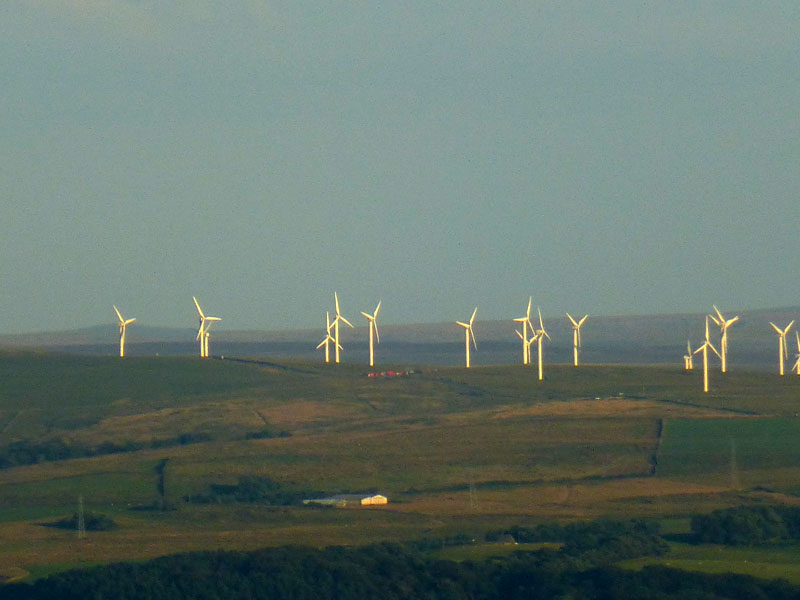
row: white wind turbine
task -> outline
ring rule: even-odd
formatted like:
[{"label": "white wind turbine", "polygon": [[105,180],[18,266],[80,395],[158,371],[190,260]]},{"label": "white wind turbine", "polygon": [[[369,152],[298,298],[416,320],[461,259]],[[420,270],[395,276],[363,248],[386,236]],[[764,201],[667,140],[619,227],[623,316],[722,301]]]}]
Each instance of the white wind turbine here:
[{"label": "white wind turbine", "polygon": [[337,343],[335,339],[331,335],[331,331],[332,325],[330,321],[330,315],[328,311],[326,311],[326,335],[322,342],[315,348],[318,349],[325,347],[325,362],[328,363],[330,362],[330,358],[329,343]]},{"label": "white wind turbine", "polygon": [[522,364],[530,364],[530,355],[531,351],[530,348],[533,343],[537,341],[537,336],[535,335],[533,327],[531,326],[532,337],[526,340],[521,332],[517,330],[514,331],[522,341],[524,346],[524,354],[529,361]]},{"label": "white wind turbine", "polygon": [[696,354],[702,352],[703,356],[704,382],[704,392],[708,392],[708,349],[712,350],[717,356],[721,358],[721,355],[711,343],[709,337],[708,315],[706,316],[705,323],[705,342],[693,353]]},{"label": "white wind turbine", "polygon": [[543,349],[542,345],[544,336],[549,340],[552,340],[544,327],[540,308],[537,307],[539,322],[539,329],[535,331],[537,342],[538,366],[538,380],[543,381]]},{"label": "white wind turbine", "polygon": [[119,311],[116,306],[113,306],[119,321],[120,343],[120,357],[124,357],[124,349],[126,334],[126,327],[132,323],[136,320],[136,318],[124,319]]},{"label": "white wind turbine", "polygon": [[690,342],[691,341],[687,340],[687,353],[684,357],[685,370],[689,371],[693,370],[693,354],[691,348]]},{"label": "white wind turbine", "polygon": [[573,329],[573,348],[574,366],[579,366],[579,357],[578,352],[581,345],[581,336],[580,329],[588,317],[588,315],[586,315],[577,322],[569,313],[565,313],[572,325]]},{"label": "white wind turbine", "polygon": [[526,315],[518,318],[514,318],[513,321],[523,323],[522,333],[517,331],[517,335],[523,340],[523,365],[528,365],[530,362],[530,343],[527,337],[527,329],[529,325],[532,333],[534,332],[534,328],[530,320],[530,316],[532,301],[532,297],[529,297],[529,301],[526,312]]},{"label": "white wind turbine", "polygon": [[196,338],[196,340],[200,340],[200,355],[203,359],[209,356],[209,341],[210,335],[209,331],[210,327],[213,322],[221,321],[222,319],[218,317],[207,317],[203,312],[195,296],[193,299],[198,312],[200,325]]},{"label": "white wind turbine", "polygon": [[793,369],[798,376],[800,376],[800,334],[796,330],[797,352],[796,357],[796,361],[793,367]]},{"label": "white wind turbine", "polygon": [[713,322],[720,328],[721,334],[720,348],[721,358],[721,372],[726,374],[727,366],[727,329],[739,320],[739,315],[731,319],[725,319],[725,318],[716,306],[712,306],[717,316],[709,315]]},{"label": "white wind turbine", "polygon": [[473,327],[474,320],[477,312],[477,308],[476,306],[468,323],[456,321],[457,324],[465,329],[465,346],[466,368],[470,368],[470,336],[476,351],[477,349],[477,345],[474,334]]},{"label": "white wind turbine", "polygon": [[335,309],[336,315],[333,322],[335,343],[335,361],[338,365],[340,361],[340,350],[341,348],[339,334],[339,321],[343,322],[353,329],[353,325],[348,320],[341,315],[338,298],[338,295],[335,291]]},{"label": "white wind turbine", "polygon": [[374,366],[373,338],[373,334],[379,344],[380,342],[379,333],[377,323],[377,317],[381,306],[381,302],[380,300],[373,314],[371,315],[365,312],[361,311],[361,314],[369,321],[369,355],[370,359],[369,366]]},{"label": "white wind turbine", "polygon": [[788,353],[786,340],[786,336],[794,323],[793,319],[786,328],[782,330],[773,323],[771,321],[770,324],[779,336],[779,367],[780,375],[784,376],[784,359],[788,357]]}]

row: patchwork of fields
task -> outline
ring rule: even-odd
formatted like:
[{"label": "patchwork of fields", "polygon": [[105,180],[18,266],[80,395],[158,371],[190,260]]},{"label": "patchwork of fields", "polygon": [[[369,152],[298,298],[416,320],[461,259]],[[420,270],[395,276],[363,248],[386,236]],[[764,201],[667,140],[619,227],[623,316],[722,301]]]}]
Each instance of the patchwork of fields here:
[{"label": "patchwork of fields", "polygon": [[[285,544],[354,544],[466,533],[471,536],[509,525],[610,516],[658,518],[689,515],[743,503],[774,501],[794,503],[800,469],[800,450],[793,447],[800,425],[794,414],[799,382],[762,373],[730,373],[706,396],[699,390],[700,374],[664,367],[552,366],[544,383],[536,381],[533,368],[505,367],[417,369],[413,376],[369,379],[361,366],[296,363],[268,364],[172,357],[126,359],[15,353],[0,356],[0,455],[23,441],[40,454],[0,470],[0,570],[21,567],[31,571],[207,548],[248,548]],[[374,490],[391,498],[386,508],[331,510],[247,503],[191,504],[184,499],[245,476],[270,477],[288,491],[330,494]],[[87,510],[111,515],[119,527],[78,540],[75,532],[41,526],[75,511],[80,496]],[[66,459],[50,459],[44,448],[57,442],[86,452]],[[164,459],[163,499],[177,510],[155,510],[160,497],[156,466]]]}]

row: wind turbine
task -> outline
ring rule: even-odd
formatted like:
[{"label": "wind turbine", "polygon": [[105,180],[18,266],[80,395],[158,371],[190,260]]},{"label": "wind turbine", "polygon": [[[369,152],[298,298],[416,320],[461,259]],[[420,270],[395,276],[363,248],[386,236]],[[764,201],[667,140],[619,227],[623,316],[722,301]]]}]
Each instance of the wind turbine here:
[{"label": "wind turbine", "polygon": [[474,334],[473,327],[474,320],[477,312],[477,308],[476,306],[468,323],[456,321],[457,324],[465,329],[465,346],[466,368],[470,368],[470,336],[477,351],[477,345]]},{"label": "wind turbine", "polygon": [[[533,343],[537,340],[537,335],[533,334],[531,338],[526,340],[521,332],[515,329],[515,332],[519,338],[523,341],[524,349],[524,353],[528,358],[528,362],[524,362],[523,364],[530,364],[530,359],[529,361],[530,353],[530,348]],[[534,333],[533,327],[531,327],[531,333]]]},{"label": "wind turbine", "polygon": [[780,375],[784,376],[784,358],[788,358],[788,353],[786,340],[786,336],[794,323],[793,319],[786,328],[782,330],[773,323],[771,321],[770,324],[779,336],[779,365]]},{"label": "wind turbine", "polygon": [[126,333],[126,327],[132,323],[136,320],[136,318],[124,319],[119,311],[116,306],[113,306],[119,321],[120,343],[120,357],[124,357],[124,348]]},{"label": "wind turbine", "polygon": [[335,339],[331,335],[330,330],[331,332],[332,325],[330,321],[330,315],[328,311],[326,311],[326,335],[322,342],[315,348],[318,349],[325,347],[325,363],[329,363],[330,361],[329,343],[332,342],[337,343]]},{"label": "wind turbine", "polygon": [[687,353],[684,357],[685,370],[689,371],[693,370],[693,354],[691,348],[690,342],[691,341],[687,340]]},{"label": "wind turbine", "polygon": [[542,346],[544,336],[549,340],[552,340],[544,328],[540,307],[537,308],[539,319],[539,329],[535,331],[537,342],[538,366],[538,380],[543,381],[543,349]]},{"label": "wind turbine", "polygon": [[796,357],[797,359],[793,367],[793,369],[798,376],[800,376],[800,333],[796,332],[797,348],[797,352]]},{"label": "wind turbine", "polygon": [[529,297],[529,301],[526,312],[526,315],[512,320],[515,322],[522,322],[523,328],[521,335],[517,330],[517,335],[523,340],[523,365],[528,365],[530,362],[530,344],[527,337],[527,329],[530,325],[531,332],[534,333],[534,328],[530,320],[530,316],[532,301],[532,297]]},{"label": "wind turbine", "polygon": [[574,366],[578,367],[579,361],[578,350],[581,345],[581,337],[580,328],[588,317],[588,315],[586,315],[577,322],[568,312],[566,315],[570,321],[573,327],[573,346]]},{"label": "wind turbine", "polygon": [[727,364],[727,329],[739,320],[739,316],[726,320],[725,318],[716,306],[712,306],[717,316],[709,315],[713,322],[720,328],[721,334],[720,348],[721,354],[721,372],[726,374]]},{"label": "wind turbine", "polygon": [[209,339],[210,335],[209,331],[210,327],[213,322],[221,321],[221,318],[217,317],[207,317],[203,312],[195,296],[193,299],[198,312],[200,325],[196,338],[196,340],[200,340],[200,355],[203,359],[209,356]]},{"label": "wind turbine", "polygon": [[708,350],[711,349],[717,356],[721,358],[721,355],[711,343],[709,337],[708,315],[706,316],[705,323],[705,342],[693,353],[696,354],[702,352],[703,356],[704,382],[704,392],[708,392]]},{"label": "wind turbine", "polygon": [[369,321],[369,345],[370,367],[374,366],[373,339],[373,333],[379,344],[380,342],[379,333],[377,323],[377,317],[381,306],[381,302],[380,300],[373,314],[371,315],[362,311],[361,314]]},{"label": "wind turbine", "polygon": [[340,361],[340,350],[342,348],[339,342],[339,321],[343,322],[353,329],[353,325],[348,320],[341,315],[338,298],[338,295],[335,291],[335,306],[336,316],[333,322],[335,343],[335,361],[338,365]]}]

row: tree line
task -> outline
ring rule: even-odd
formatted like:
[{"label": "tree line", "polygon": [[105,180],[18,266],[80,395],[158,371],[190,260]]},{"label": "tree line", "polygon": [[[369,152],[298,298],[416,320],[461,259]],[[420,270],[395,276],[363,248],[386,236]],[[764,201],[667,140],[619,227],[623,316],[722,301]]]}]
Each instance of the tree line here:
[{"label": "tree line", "polygon": [[18,600],[59,599],[170,600],[227,600],[233,598],[251,600],[342,600],[379,598],[383,600],[518,600],[534,598],[541,600],[601,600],[620,599],[657,600],[686,599],[699,600],[743,599],[800,600],[800,588],[784,582],[760,580],[748,576],[689,573],[659,566],[649,567],[637,572],[618,569],[611,564],[622,559],[665,552],[665,545],[653,525],[637,522],[619,523],[607,522],[541,529],[514,528],[518,536],[547,537],[563,543],[562,548],[512,553],[509,557],[459,562],[438,559],[410,545],[386,543],[354,548],[330,547],[322,550],[304,547],[269,548],[251,552],[197,552],[164,557],[145,562],[114,564],[56,574],[29,584],[11,584],[0,588],[0,599]]},{"label": "tree line", "polygon": [[[40,463],[121,453],[135,452],[140,450],[166,448],[213,441],[214,437],[209,432],[187,432],[173,437],[154,439],[147,441],[104,442],[100,444],[93,445],[57,438],[39,441],[25,440],[14,441],[0,448],[0,469],[31,465]],[[241,438],[247,440],[291,436],[289,432],[266,428],[245,433]]]},{"label": "tree line", "polygon": [[696,542],[732,545],[762,545],[766,543],[800,540],[800,507],[776,505],[774,506],[745,506],[716,510],[706,515],[697,515],[691,519],[692,536]]}]

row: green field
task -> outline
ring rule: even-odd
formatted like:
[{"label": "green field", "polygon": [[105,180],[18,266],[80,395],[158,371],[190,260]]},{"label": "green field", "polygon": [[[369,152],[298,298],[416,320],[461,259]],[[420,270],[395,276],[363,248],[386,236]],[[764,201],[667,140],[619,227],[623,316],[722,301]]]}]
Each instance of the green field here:
[{"label": "green field", "polygon": [[[412,376],[393,378],[367,378],[364,366],[290,362],[271,364],[174,357],[125,358],[79,357],[30,353],[0,353],[0,450],[16,443],[46,444],[57,440],[89,449],[105,444],[135,444],[134,451],[28,464],[0,470],[0,569],[21,567],[37,574],[61,566],[150,557],[173,552],[213,548],[245,549],[284,544],[361,544],[463,534],[477,537],[500,527],[603,517],[682,518],[716,508],[754,502],[791,502],[800,472],[800,453],[793,448],[800,421],[793,418],[799,382],[760,373],[727,374],[709,395],[701,393],[701,374],[665,367],[549,366],[547,380],[538,383],[532,367],[417,368]],[[235,484],[240,476],[268,476],[289,490],[331,493],[374,490],[391,498],[387,507],[361,510],[323,510],[304,507],[243,504],[189,504],[183,498],[208,491],[210,484]],[[77,540],[75,533],[40,525],[74,512],[80,495],[87,509],[113,515],[119,528]],[[175,511],[141,510],[157,499],[156,465],[166,457],[165,492]],[[252,432],[281,432],[281,436],[252,439]],[[182,434],[200,443],[170,443]]]},{"label": "green field", "polygon": [[774,547],[752,547],[744,548],[709,545],[692,546],[687,544],[671,543],[669,555],[659,558],[644,558],[624,562],[621,566],[632,569],[639,569],[647,565],[659,564],[679,569],[709,573],[734,573],[767,579],[783,579],[795,584],[800,584],[800,546],[793,545]]},{"label": "green field", "polygon": [[800,436],[800,418],[790,417],[778,418],[671,419],[665,422],[663,440],[658,456],[658,475],[662,477],[691,480],[727,482],[734,488],[753,488],[758,486],[789,492],[800,489],[800,445],[796,444]]}]

